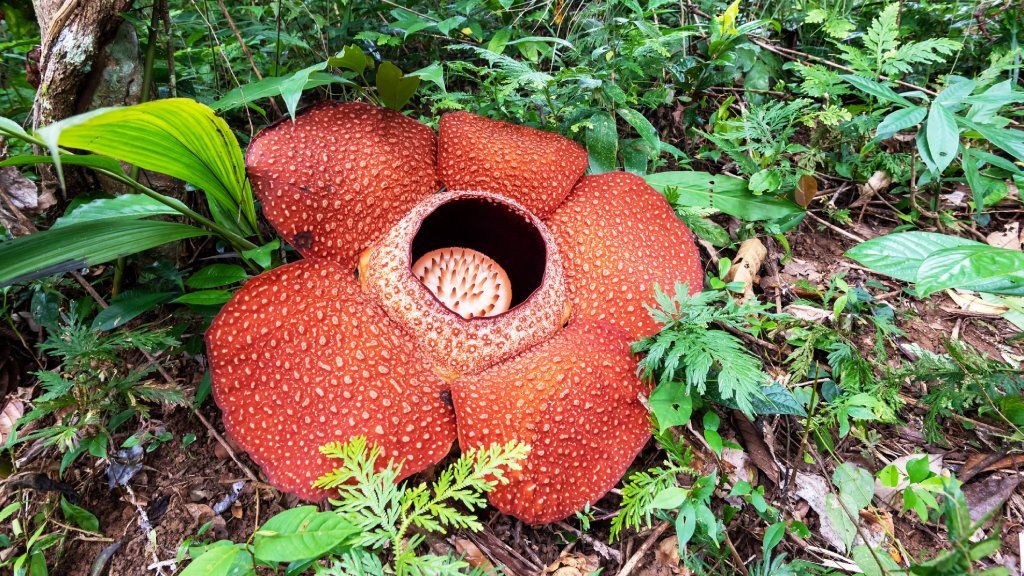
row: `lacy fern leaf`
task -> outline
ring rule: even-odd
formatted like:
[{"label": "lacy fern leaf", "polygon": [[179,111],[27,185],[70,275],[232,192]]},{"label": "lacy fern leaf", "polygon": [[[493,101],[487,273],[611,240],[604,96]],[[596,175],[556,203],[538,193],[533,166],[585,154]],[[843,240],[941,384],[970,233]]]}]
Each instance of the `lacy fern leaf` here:
[{"label": "lacy fern leaf", "polygon": [[770,376],[763,370],[761,360],[750,354],[742,341],[729,332],[712,328],[713,324],[754,335],[761,331],[760,318],[770,318],[768,306],[753,300],[740,304],[726,292],[710,290],[690,296],[686,285],[678,284],[674,298],[656,288],[657,308],[649,308],[653,318],[664,326],[659,333],[633,345],[634,352],[646,354],[640,363],[640,370],[643,377],[659,384],[676,381],[681,375],[688,388],[702,394],[706,393],[709,377],[714,373],[721,399],[732,399],[745,414],[753,414],[753,400],[763,395],[761,388],[771,382]]},{"label": "lacy fern leaf", "polygon": [[[392,461],[383,466],[378,466],[381,448],[369,445],[364,437],[356,437],[346,443],[331,443],[320,448],[322,454],[340,461],[340,466],[315,481],[315,487],[338,492],[330,501],[337,511],[362,530],[352,544],[372,550],[382,550],[390,546],[393,556],[393,573],[398,574],[462,574],[467,564],[454,558],[417,554],[416,549],[423,539],[423,533],[442,533],[450,529],[480,530],[482,526],[473,514],[487,505],[485,494],[499,484],[507,482],[506,472],[520,469],[520,462],[528,455],[529,447],[521,443],[513,442],[464,452],[458,460],[443,470],[432,484],[407,485],[398,483],[401,467]],[[350,565],[359,558],[343,559],[341,564]]]}]

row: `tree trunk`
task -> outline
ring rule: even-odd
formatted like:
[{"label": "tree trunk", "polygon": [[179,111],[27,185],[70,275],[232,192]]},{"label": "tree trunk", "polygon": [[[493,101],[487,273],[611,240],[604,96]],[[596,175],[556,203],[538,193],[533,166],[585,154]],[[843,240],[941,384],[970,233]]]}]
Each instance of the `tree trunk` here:
[{"label": "tree trunk", "polygon": [[[134,27],[120,18],[120,13],[131,5],[130,0],[33,0],[40,31],[39,82],[33,108],[33,126],[37,128],[85,111],[106,106],[132,104],[139,101],[142,81],[138,40]],[[66,170],[65,201],[79,192],[97,188],[95,177],[83,170],[70,168]],[[53,194],[58,187],[53,169],[40,169],[42,183],[40,197]]]}]

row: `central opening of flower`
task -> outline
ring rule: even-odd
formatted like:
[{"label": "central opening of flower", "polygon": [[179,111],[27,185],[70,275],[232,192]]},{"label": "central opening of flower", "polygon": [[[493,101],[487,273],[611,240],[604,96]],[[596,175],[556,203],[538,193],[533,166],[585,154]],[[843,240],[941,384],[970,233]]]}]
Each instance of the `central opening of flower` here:
[{"label": "central opening of flower", "polygon": [[466,318],[494,316],[513,308],[527,299],[540,285],[544,275],[547,250],[543,237],[527,213],[510,205],[489,198],[465,197],[456,199],[440,206],[423,220],[411,246],[412,273],[448,308]]}]

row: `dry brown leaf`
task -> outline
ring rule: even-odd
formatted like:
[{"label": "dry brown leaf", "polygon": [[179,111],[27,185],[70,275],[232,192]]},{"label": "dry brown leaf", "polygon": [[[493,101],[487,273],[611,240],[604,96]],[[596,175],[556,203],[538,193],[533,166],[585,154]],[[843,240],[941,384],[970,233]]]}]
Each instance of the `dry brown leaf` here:
[{"label": "dry brown leaf", "polygon": [[783,308],[783,312],[791,315],[799,319],[814,323],[820,323],[832,317],[832,311],[812,306],[795,304],[790,304]]},{"label": "dry brown leaf", "polygon": [[826,497],[830,492],[829,482],[823,477],[817,474],[810,474],[797,472],[794,483],[795,487],[795,494],[807,502],[810,507],[818,516],[820,525],[819,530],[820,537],[836,550],[845,551],[846,547],[842,538],[828,515],[826,507]]},{"label": "dry brown leaf", "polygon": [[[872,509],[859,511],[860,523],[863,529],[863,535],[867,540],[867,544],[873,548],[880,548],[887,540],[890,534],[894,534],[895,529],[892,514],[886,511]],[[857,535],[859,539],[863,540],[860,535]]]},{"label": "dry brown leaf", "polygon": [[1020,250],[1022,246],[1021,242],[1021,230],[1019,222],[1014,221],[1010,223],[1001,230],[990,234],[986,238],[986,242],[991,246],[1016,250]]},{"label": "dry brown leaf", "polygon": [[15,398],[9,400],[0,413],[0,445],[4,444],[7,440],[15,424],[24,414],[24,405],[22,401]]},{"label": "dry brown leaf", "polygon": [[797,186],[794,192],[794,198],[796,203],[805,208],[813,201],[818,191],[818,184],[813,175],[807,174],[803,174],[798,180]]},{"label": "dry brown leaf", "polygon": [[743,296],[740,300],[741,302],[753,297],[753,284],[767,254],[767,249],[759,239],[751,238],[742,242],[730,268],[725,277],[725,282],[741,282],[743,286]]},{"label": "dry brown leaf", "polygon": [[775,485],[779,485],[781,473],[778,465],[772,455],[772,449],[768,444],[771,438],[766,439],[761,431],[755,428],[754,424],[739,411],[735,411],[734,421],[742,436],[744,446],[751,460]]},{"label": "dry brown leaf", "polygon": [[968,506],[969,516],[972,522],[977,522],[1001,508],[1019,485],[1021,481],[1020,476],[1008,476],[999,478],[994,475],[979,481],[970,483],[962,489]]},{"label": "dry brown leaf", "polygon": [[860,195],[850,206],[857,207],[864,205],[869,201],[877,194],[886,190],[891,184],[891,180],[888,174],[884,171],[878,170],[863,184],[859,187]]},{"label": "dry brown leaf", "polygon": [[654,560],[651,566],[640,573],[645,574],[649,574],[652,576],[691,576],[692,572],[686,566],[682,564],[679,551],[678,540],[675,536],[669,536],[660,541],[654,551]]},{"label": "dry brown leaf", "polygon": [[548,574],[554,576],[587,576],[598,570],[600,566],[597,555],[585,555],[577,552],[573,552],[560,557],[554,562],[544,569],[544,574]]},{"label": "dry brown leaf", "polygon": [[947,289],[946,293],[960,308],[960,309],[970,313],[994,317],[998,317],[1010,310],[1009,307],[998,304],[990,303],[977,296],[977,293],[958,289]]},{"label": "dry brown leaf", "polygon": [[757,486],[757,468],[751,460],[746,452],[725,446],[722,451],[722,460],[732,466],[732,470],[728,471],[730,481],[734,483],[740,481],[746,482],[752,486]]},{"label": "dry brown leaf", "polygon": [[454,546],[457,554],[462,557],[474,568],[478,568],[489,574],[496,574],[497,572],[493,564],[475,543],[469,540],[461,537],[454,538]]},{"label": "dry brown leaf", "polygon": [[978,474],[982,472],[989,472],[1007,469],[1016,469],[1020,466],[1024,465],[1024,454],[1005,455],[1005,453],[991,453],[987,454],[973,454],[969,456],[957,476],[965,483]]}]

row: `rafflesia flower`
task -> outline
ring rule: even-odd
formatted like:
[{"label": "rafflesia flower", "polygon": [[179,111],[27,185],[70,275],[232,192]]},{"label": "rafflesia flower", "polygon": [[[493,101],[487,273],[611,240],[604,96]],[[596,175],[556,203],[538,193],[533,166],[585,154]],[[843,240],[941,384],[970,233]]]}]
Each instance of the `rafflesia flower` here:
[{"label": "rafflesia flower", "polygon": [[262,468],[273,485],[311,500],[325,497],[311,483],[333,466],[317,447],[359,435],[378,445],[408,476],[440,461],[457,435],[462,450],[519,440],[532,448],[521,469],[489,495],[496,508],[534,524],[558,520],[601,498],[620,478],[649,437],[648,417],[639,397],[649,391],[637,374],[629,343],[657,331],[644,305],[653,302],[654,286],[702,285],[702,272],[692,235],[661,196],[636,175],[618,172],[584,177],[589,158],[582,148],[562,136],[460,112],[441,117],[438,136],[430,128],[396,112],[358,103],[319,105],[261,132],[247,152],[247,171],[268,220],[305,258],[250,280],[219,313],[207,335],[213,390],[230,434]]}]

